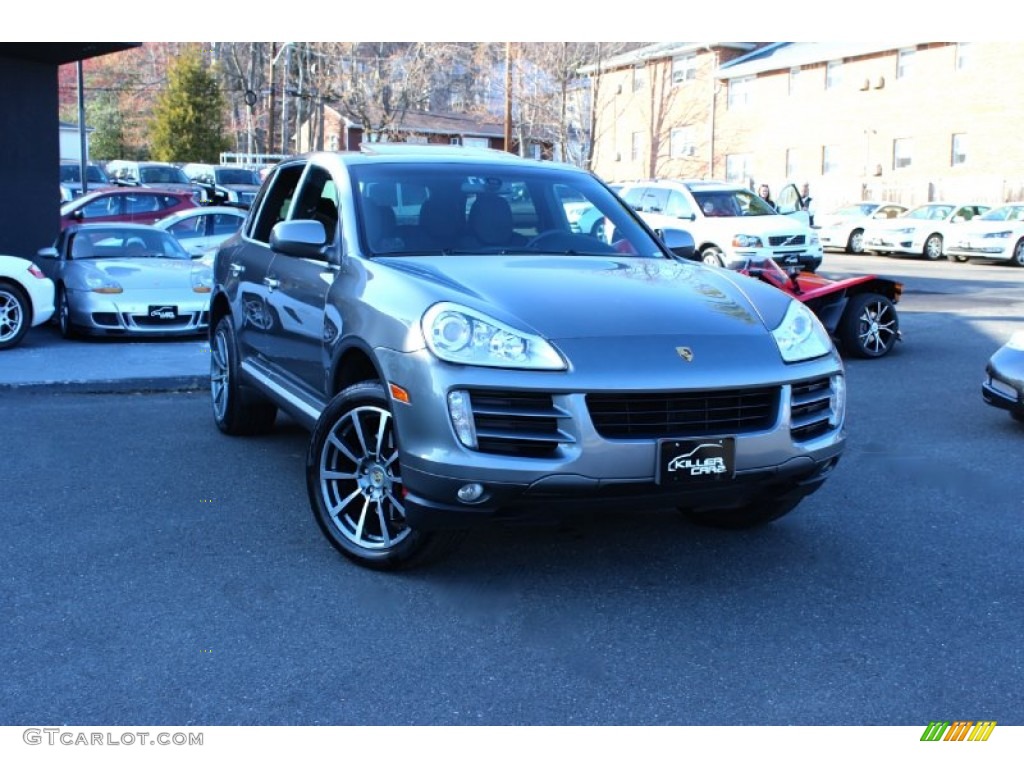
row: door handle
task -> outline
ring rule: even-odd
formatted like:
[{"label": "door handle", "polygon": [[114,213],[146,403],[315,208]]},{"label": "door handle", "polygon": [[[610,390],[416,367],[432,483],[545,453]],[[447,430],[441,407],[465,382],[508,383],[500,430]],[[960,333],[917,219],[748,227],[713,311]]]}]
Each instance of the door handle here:
[{"label": "door handle", "polygon": [[231,263],[230,268],[233,276],[237,276],[241,274],[245,271],[244,265],[237,263]]},{"label": "door handle", "polygon": [[269,277],[265,277],[262,282],[272,291],[280,286],[280,281],[277,279]]}]

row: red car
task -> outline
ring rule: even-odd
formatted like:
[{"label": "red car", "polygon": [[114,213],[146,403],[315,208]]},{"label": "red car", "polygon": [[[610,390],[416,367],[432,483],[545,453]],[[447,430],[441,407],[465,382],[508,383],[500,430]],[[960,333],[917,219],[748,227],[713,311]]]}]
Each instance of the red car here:
[{"label": "red car", "polygon": [[61,206],[61,230],[74,223],[123,222],[142,224],[151,224],[160,219],[183,210],[198,207],[201,199],[199,190],[177,190],[173,189],[132,187],[98,190]]},{"label": "red car", "polygon": [[841,346],[843,353],[863,358],[877,358],[886,355],[901,337],[895,304],[899,301],[903,288],[902,284],[890,279],[872,275],[834,280],[796,269],[784,270],[772,259],[747,262],[739,271],[775,286],[807,305]]}]

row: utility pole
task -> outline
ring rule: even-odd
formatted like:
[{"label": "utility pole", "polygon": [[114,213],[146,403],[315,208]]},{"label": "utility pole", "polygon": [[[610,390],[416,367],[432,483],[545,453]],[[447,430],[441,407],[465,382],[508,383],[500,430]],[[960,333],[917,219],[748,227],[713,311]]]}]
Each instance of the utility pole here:
[{"label": "utility pole", "polygon": [[274,70],[277,57],[277,43],[272,41],[269,80],[269,107],[267,152],[272,154],[275,150],[274,135],[275,99],[275,74]]},{"label": "utility pole", "polygon": [[506,41],[505,48],[505,105],[504,128],[504,150],[511,153],[512,129],[512,84],[511,61],[511,49],[512,43]]}]

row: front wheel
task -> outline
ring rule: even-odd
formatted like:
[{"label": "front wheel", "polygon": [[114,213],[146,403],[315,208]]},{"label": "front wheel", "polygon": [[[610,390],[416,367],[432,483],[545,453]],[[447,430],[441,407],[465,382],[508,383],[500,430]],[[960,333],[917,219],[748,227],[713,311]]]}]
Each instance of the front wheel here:
[{"label": "front wheel", "polygon": [[849,237],[846,249],[850,254],[863,254],[865,251],[864,245],[863,230],[857,229],[852,231]]},{"label": "front wheel", "polygon": [[735,509],[697,511],[686,508],[680,508],[680,513],[691,523],[704,527],[732,530],[740,530],[753,528],[765,525],[791,512],[799,503],[800,499],[780,498],[754,502]]},{"label": "front wheel", "polygon": [[946,256],[949,261],[957,263],[965,263],[969,261],[968,257],[963,255],[951,253],[946,253]]},{"label": "front wheel", "polygon": [[1010,261],[1011,265],[1019,267],[1024,267],[1024,239],[1020,239],[1016,244]]},{"label": "front wheel", "polygon": [[925,258],[932,261],[940,259],[943,254],[943,240],[941,234],[933,233],[926,239],[923,250],[923,254]]},{"label": "front wheel", "polygon": [[74,338],[78,335],[71,319],[70,304],[67,292],[63,285],[57,286],[57,296],[56,300],[57,308],[57,322],[60,334],[65,339],[70,339]]},{"label": "front wheel", "polygon": [[700,253],[701,261],[705,264],[713,266],[724,267],[724,262],[721,249],[714,246],[709,246]]},{"label": "front wheel", "polygon": [[0,350],[13,347],[20,343],[29,329],[31,312],[29,299],[24,291],[18,286],[12,283],[0,282]]},{"label": "front wheel", "polygon": [[426,532],[411,528],[406,521],[400,455],[390,403],[381,384],[375,380],[353,384],[335,396],[321,415],[314,429],[307,456],[306,480],[312,511],[324,535],[342,554],[361,566],[379,570],[395,570],[413,565],[439,553],[454,541],[456,534],[451,532]]},{"label": "front wheel", "polygon": [[883,295],[867,293],[854,296],[850,300],[840,320],[837,334],[844,349],[849,354],[863,358],[877,358],[885,355],[891,350],[899,337],[899,323],[895,306],[891,300]]},{"label": "front wheel", "polygon": [[238,346],[230,316],[226,315],[217,323],[211,343],[210,391],[213,414],[216,425],[223,433],[231,435],[252,435],[268,432],[275,423],[277,407],[240,382]]}]

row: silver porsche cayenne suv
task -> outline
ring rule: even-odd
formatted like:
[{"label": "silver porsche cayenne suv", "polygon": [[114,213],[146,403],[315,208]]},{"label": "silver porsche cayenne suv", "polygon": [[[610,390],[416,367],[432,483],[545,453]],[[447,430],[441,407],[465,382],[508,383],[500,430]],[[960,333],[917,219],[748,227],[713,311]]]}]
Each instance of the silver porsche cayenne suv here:
[{"label": "silver porsche cayenne suv", "polygon": [[[578,508],[676,508],[697,524],[737,529],[763,524],[786,514],[825,481],[844,449],[845,382],[843,365],[822,325],[803,304],[756,280],[694,261],[693,239],[684,231],[652,231],[595,176],[571,166],[526,160],[499,151],[370,144],[358,153],[316,153],[282,162],[267,178],[240,232],[218,249],[210,310],[212,406],[216,426],[231,435],[271,430],[279,408],[312,431],[305,473],[312,512],[326,537],[343,554],[365,567],[396,570],[435,556],[476,522],[562,515]],[[573,230],[566,212],[582,200],[598,210],[606,225],[586,234]]]}]

